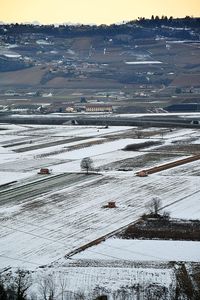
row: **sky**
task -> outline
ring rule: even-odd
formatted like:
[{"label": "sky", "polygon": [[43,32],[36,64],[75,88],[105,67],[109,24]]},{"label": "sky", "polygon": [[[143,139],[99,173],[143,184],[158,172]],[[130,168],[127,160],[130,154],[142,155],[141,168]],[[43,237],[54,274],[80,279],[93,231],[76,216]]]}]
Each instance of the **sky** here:
[{"label": "sky", "polygon": [[70,22],[74,23],[93,24],[108,24],[137,19],[139,17],[151,17],[151,15],[157,15],[161,16],[164,15],[176,17],[183,17],[187,15],[192,16],[200,17],[200,0],[0,0],[0,21],[7,22],[17,23],[38,21],[43,24],[62,23],[66,23]]}]

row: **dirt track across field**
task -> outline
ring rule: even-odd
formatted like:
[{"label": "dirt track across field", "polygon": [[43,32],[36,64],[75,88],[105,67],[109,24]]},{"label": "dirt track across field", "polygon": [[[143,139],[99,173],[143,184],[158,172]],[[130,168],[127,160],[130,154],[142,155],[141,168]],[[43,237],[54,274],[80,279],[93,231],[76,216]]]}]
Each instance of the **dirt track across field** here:
[{"label": "dirt track across field", "polygon": [[200,159],[200,155],[195,155],[187,158],[181,159],[170,163],[162,164],[162,165],[147,169],[140,171],[139,171],[135,174],[138,176],[144,177],[143,176],[139,174],[145,174],[147,175],[155,173],[172,168],[178,166],[195,161]]}]

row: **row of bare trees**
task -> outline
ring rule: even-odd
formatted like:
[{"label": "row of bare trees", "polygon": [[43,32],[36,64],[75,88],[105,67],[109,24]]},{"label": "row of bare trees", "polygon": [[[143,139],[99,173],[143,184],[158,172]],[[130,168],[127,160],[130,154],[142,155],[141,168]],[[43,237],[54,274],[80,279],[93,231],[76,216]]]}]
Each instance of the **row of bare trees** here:
[{"label": "row of bare trees", "polygon": [[164,284],[162,285],[154,283],[145,285],[138,283],[131,286],[120,286],[117,290],[113,291],[102,286],[97,286],[91,291],[81,291],[73,292],[67,289],[69,282],[62,272],[56,276],[52,273],[41,273],[37,278],[33,280],[33,276],[30,272],[18,269],[15,273],[9,272],[0,276],[0,300],[89,300],[108,300],[110,296],[116,300],[144,299],[147,300],[163,300],[168,299],[187,300],[191,299],[192,300],[200,299],[200,283],[199,268],[195,268],[195,273],[192,280],[187,270],[185,264],[182,263],[176,264],[176,268],[174,269],[176,278],[176,289],[172,285],[167,289]]},{"label": "row of bare trees", "polygon": [[[38,279],[36,285],[37,283],[37,289],[41,300],[58,300],[56,299],[65,300],[85,300],[84,292],[80,291],[78,292],[74,292],[67,289],[67,284],[68,282],[66,278],[61,272],[57,278],[55,278],[55,277],[51,272],[50,274],[41,275]],[[32,294],[32,300],[38,300],[37,296]]]},{"label": "row of bare trees", "polygon": [[61,274],[56,278],[52,273],[48,274],[40,274],[37,278],[33,280],[31,273],[28,271],[17,269],[16,273],[10,272],[0,275],[0,300],[62,300],[84,300],[86,299],[83,292],[77,292],[77,293],[67,290],[67,279]]},{"label": "row of bare trees", "polygon": [[[18,269],[15,273],[8,273],[0,277],[0,300],[59,300],[84,300],[88,299],[99,300],[107,300],[110,293],[108,290],[103,287],[98,286],[92,291],[90,295],[85,295],[84,291],[74,292],[67,290],[67,279],[61,273],[56,279],[52,273],[43,275],[41,275],[33,282],[32,278],[31,273],[23,270]],[[159,286],[150,286],[145,291],[141,285],[135,285],[131,287],[122,287],[112,293],[113,298],[123,300],[130,299],[131,295],[136,299],[140,296],[141,293],[147,295],[149,300],[164,300],[166,295],[167,295],[168,291],[163,290],[163,288]]]}]

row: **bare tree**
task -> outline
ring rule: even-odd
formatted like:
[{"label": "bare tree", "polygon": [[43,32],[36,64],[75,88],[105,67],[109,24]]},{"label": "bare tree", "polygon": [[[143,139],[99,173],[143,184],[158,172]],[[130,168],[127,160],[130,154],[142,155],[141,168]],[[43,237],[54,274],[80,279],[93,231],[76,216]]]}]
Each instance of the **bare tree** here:
[{"label": "bare tree", "polygon": [[8,299],[13,298],[17,300],[26,300],[27,298],[27,292],[30,287],[32,283],[31,277],[29,273],[29,272],[26,271],[21,269],[16,269],[18,270],[14,273],[16,274],[9,274],[9,282],[10,280],[8,287]]},{"label": "bare tree", "polygon": [[86,172],[88,175],[89,171],[93,170],[93,161],[90,157],[87,157],[83,158],[80,165],[82,170],[86,170]]},{"label": "bare tree", "polygon": [[138,131],[140,130],[136,131],[135,132],[135,133],[138,139],[140,139],[142,136],[142,131]]},{"label": "bare tree", "polygon": [[49,296],[48,300],[54,300],[55,298],[56,288],[55,281],[52,274],[51,273],[48,277],[48,282]]},{"label": "bare tree", "polygon": [[128,286],[124,287],[126,286],[121,286],[115,293],[115,297],[118,299],[124,300],[129,299],[130,293],[129,287]]},{"label": "bare tree", "polygon": [[0,280],[0,299],[3,300],[8,300],[7,290],[6,289],[4,285],[3,279],[1,277]]},{"label": "bare tree", "polygon": [[98,296],[98,297],[94,299],[96,300],[108,300],[108,297],[105,295],[101,295],[103,296]]},{"label": "bare tree", "polygon": [[94,300],[106,300],[108,299],[107,294],[109,294],[109,291],[104,287],[97,285],[93,291],[92,297],[93,295]]},{"label": "bare tree", "polygon": [[55,300],[56,286],[54,278],[52,274],[48,274],[48,275],[40,277],[38,280],[38,288],[39,292],[42,297],[43,300]]},{"label": "bare tree", "polygon": [[16,272],[16,276],[14,281],[15,289],[16,287],[17,296],[17,300],[22,300],[26,299],[27,291],[31,285],[32,284],[30,274],[23,270],[18,269]]},{"label": "bare tree", "polygon": [[59,274],[59,282],[61,293],[61,299],[64,300],[64,295],[67,284],[67,280],[66,279],[63,275],[64,274]]},{"label": "bare tree", "polygon": [[79,293],[74,293],[75,298],[73,299],[78,300],[82,300],[86,299],[84,293],[85,292],[79,291],[77,292]]},{"label": "bare tree", "polygon": [[154,216],[158,216],[159,212],[161,209],[162,203],[160,199],[156,197],[154,198],[149,202],[146,205],[146,207],[148,211],[148,213]]},{"label": "bare tree", "polygon": [[30,300],[37,300],[38,299],[37,294],[36,292],[31,292],[29,296],[30,298]]},{"label": "bare tree", "polygon": [[84,293],[84,292],[79,291],[77,292],[66,290],[64,292],[64,299],[67,300],[73,300],[71,299],[76,300],[84,300],[86,299]]},{"label": "bare tree", "polygon": [[45,276],[41,276],[43,277],[38,278],[38,289],[39,293],[41,296],[43,300],[48,300],[48,278]]}]

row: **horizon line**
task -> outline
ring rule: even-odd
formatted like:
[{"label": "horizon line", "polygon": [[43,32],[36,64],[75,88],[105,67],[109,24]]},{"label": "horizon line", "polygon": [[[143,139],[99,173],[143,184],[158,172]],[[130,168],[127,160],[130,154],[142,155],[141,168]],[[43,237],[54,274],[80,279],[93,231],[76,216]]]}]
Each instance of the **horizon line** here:
[{"label": "horizon line", "polygon": [[196,19],[200,18],[200,16],[189,15],[181,16],[177,16],[169,15],[171,16],[163,15],[155,15],[153,13],[151,17],[143,17],[145,16],[138,17],[135,19],[126,20],[113,22],[109,23],[95,23],[75,22],[68,21],[60,22],[47,22],[43,23],[43,22],[37,20],[29,21],[24,21],[20,22],[16,21],[8,21],[0,20],[0,25],[17,25],[15,24],[24,25],[46,26],[51,25],[59,25],[57,26],[63,25],[80,26],[78,25],[93,26],[99,26],[104,25],[108,26],[115,25],[121,25],[126,24],[130,22],[136,21],[140,21],[140,19],[149,20],[151,20],[152,16],[154,16],[154,18],[158,16],[161,21],[162,19],[162,17],[167,17],[168,19],[172,17],[172,18],[176,20],[181,19],[185,19],[188,17],[192,19]]}]

